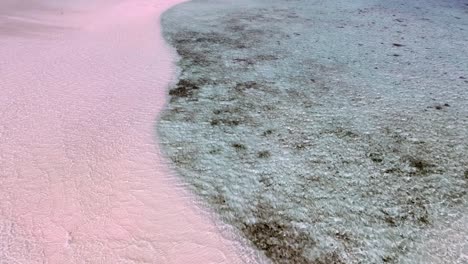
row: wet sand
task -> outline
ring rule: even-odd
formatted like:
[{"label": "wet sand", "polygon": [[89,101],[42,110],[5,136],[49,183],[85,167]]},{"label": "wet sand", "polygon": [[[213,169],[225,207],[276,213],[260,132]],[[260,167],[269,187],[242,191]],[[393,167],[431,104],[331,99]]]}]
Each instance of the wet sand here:
[{"label": "wet sand", "polygon": [[58,263],[254,263],[248,257],[251,252],[228,240],[229,230],[223,233],[204,210],[195,206],[192,198],[174,178],[159,150],[154,137],[154,123],[166,100],[165,90],[174,75],[172,54],[160,35],[159,16],[163,11],[181,1],[177,0],[151,1],[83,1],[70,3],[29,1],[1,1],[0,7],[0,263]]}]

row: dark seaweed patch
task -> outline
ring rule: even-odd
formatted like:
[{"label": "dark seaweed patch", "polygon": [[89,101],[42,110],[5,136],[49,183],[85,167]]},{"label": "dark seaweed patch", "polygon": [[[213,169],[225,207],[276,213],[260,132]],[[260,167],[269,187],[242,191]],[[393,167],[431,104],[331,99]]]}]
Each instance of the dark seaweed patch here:
[{"label": "dark seaweed patch", "polygon": [[190,64],[201,66],[208,66],[216,62],[216,61],[212,60],[202,52],[193,50],[192,48],[188,48],[184,46],[177,49],[178,54],[186,61],[189,61]]},{"label": "dark seaweed patch", "polygon": [[272,129],[268,129],[262,133],[263,136],[267,136],[272,134],[273,132],[273,130]]},{"label": "dark seaweed patch", "polygon": [[316,246],[317,242],[310,238],[309,234],[303,232],[295,228],[290,224],[285,221],[270,218],[275,214],[274,209],[265,205],[261,205],[257,207],[258,221],[252,224],[244,224],[241,230],[248,239],[253,242],[257,248],[264,251],[266,255],[275,263],[282,264],[288,264],[292,263],[299,264],[345,264],[336,251],[324,252],[319,256],[312,259],[306,256],[306,248],[312,248]]},{"label": "dark seaweed patch", "polygon": [[234,148],[237,150],[246,150],[247,148],[244,144],[238,143],[233,143],[232,146]]},{"label": "dark seaweed patch", "polygon": [[197,43],[218,44],[228,45],[232,45],[237,43],[237,41],[226,34],[215,32],[208,32],[186,31],[181,31],[173,37],[174,44],[183,45],[193,45]]},{"label": "dark seaweed patch", "polygon": [[174,88],[169,91],[169,95],[173,96],[174,97],[190,97],[193,95],[194,91],[199,89],[199,87],[195,82],[185,79],[181,79],[178,83],[175,88]]},{"label": "dark seaweed patch", "polygon": [[256,64],[254,63],[256,62],[252,59],[250,58],[235,58],[234,60],[235,62],[243,65],[244,66],[248,66]]},{"label": "dark seaweed patch", "polygon": [[259,151],[257,155],[259,158],[269,158],[271,155],[272,154],[268,151]]},{"label": "dark seaweed patch", "polygon": [[264,251],[266,255],[275,263],[282,264],[288,264],[292,263],[299,264],[345,264],[337,252],[333,251],[322,252],[320,255],[314,258],[307,256],[306,249],[311,249],[317,246],[317,242],[307,233],[294,227],[287,219],[282,219],[277,216],[278,212],[277,208],[270,207],[272,205],[261,203],[260,200],[254,211],[257,221],[251,224],[244,223],[241,230],[248,239],[259,249]]},{"label": "dark seaweed patch", "polygon": [[389,226],[394,227],[403,225],[406,223],[415,225],[420,226],[428,226],[431,222],[429,212],[427,208],[427,202],[423,199],[419,198],[409,197],[403,202],[399,205],[400,211],[396,212],[386,211],[388,210],[382,209],[381,211],[383,215],[383,219]]},{"label": "dark seaweed patch", "polygon": [[215,118],[210,121],[210,124],[213,126],[225,125],[228,126],[237,126],[241,124],[241,121],[237,119],[221,118]]},{"label": "dark seaweed patch", "polygon": [[383,161],[383,158],[381,154],[379,153],[371,153],[370,152],[369,157],[373,162],[380,163]]},{"label": "dark seaweed patch", "polygon": [[427,161],[420,158],[414,157],[406,157],[407,162],[408,161],[410,166],[414,168],[421,174],[425,175],[433,172],[433,168],[436,167],[435,165]]},{"label": "dark seaweed patch", "polygon": [[273,222],[262,222],[249,225],[246,224],[242,230],[245,235],[261,250],[265,251],[266,255],[277,263],[311,263],[308,259],[303,256],[304,246],[297,245],[298,241],[303,240],[310,242],[307,236],[298,232],[291,227],[284,224],[272,221]]}]

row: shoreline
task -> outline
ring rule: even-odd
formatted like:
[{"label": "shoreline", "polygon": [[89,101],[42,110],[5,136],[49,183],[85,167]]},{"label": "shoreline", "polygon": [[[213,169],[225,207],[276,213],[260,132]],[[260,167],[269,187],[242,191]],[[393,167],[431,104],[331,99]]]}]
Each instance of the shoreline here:
[{"label": "shoreline", "polygon": [[126,1],[80,1],[56,6],[51,2],[35,7],[28,1],[1,3],[0,21],[7,22],[0,25],[1,88],[4,96],[0,97],[0,173],[1,177],[0,194],[0,258],[6,263],[205,263],[249,263],[248,249],[238,248],[238,244],[227,240],[204,209],[196,207],[189,193],[175,184],[176,180],[160,151],[154,136],[154,121],[165,102],[165,89],[174,73],[173,62],[167,45],[160,33],[159,17],[162,12],[179,1]]}]

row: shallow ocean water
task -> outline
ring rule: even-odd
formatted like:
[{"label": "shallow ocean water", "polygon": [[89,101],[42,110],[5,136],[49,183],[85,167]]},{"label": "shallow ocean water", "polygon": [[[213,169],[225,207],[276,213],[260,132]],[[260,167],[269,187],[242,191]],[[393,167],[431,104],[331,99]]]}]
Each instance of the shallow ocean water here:
[{"label": "shallow ocean water", "polygon": [[[0,10],[0,263],[326,263],[468,263],[468,45],[468,2],[461,0],[424,1],[336,0],[197,0],[177,5],[177,0],[76,0],[72,1],[2,0]],[[159,17],[167,8],[162,23],[169,46],[162,40]],[[175,69],[175,55],[180,57]]]},{"label": "shallow ocean water", "polygon": [[163,16],[164,35],[180,56],[179,66],[180,76],[169,92],[170,103],[157,126],[164,149],[176,169],[189,186],[256,247],[277,263],[468,263],[467,193],[468,181],[468,6],[466,1],[317,1],[221,1],[207,0],[184,3],[173,8]]}]

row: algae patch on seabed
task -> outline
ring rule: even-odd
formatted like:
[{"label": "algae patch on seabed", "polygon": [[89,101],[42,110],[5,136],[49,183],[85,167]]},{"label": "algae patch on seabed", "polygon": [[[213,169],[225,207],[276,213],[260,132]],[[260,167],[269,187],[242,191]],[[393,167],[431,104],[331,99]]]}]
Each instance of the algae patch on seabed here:
[{"label": "algae patch on seabed", "polygon": [[[181,5],[166,13],[163,20],[166,38],[182,57],[178,64],[181,69],[180,81],[169,91],[171,100],[157,127],[166,152],[180,174],[220,215],[276,263],[465,263],[461,252],[466,245],[466,241],[440,238],[437,230],[452,229],[446,223],[459,223],[467,212],[468,122],[468,90],[462,76],[466,75],[468,49],[460,43],[468,41],[468,24],[451,16],[438,14],[440,7],[459,18],[466,9],[453,3],[430,1],[420,6],[419,2],[389,1],[266,1],[256,0],[225,4],[215,1],[196,1]],[[441,249],[432,245],[437,243],[447,245]],[[451,31],[450,38],[440,37]]]}]

